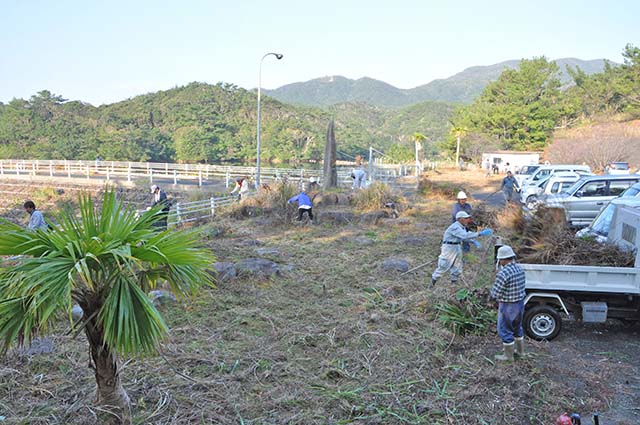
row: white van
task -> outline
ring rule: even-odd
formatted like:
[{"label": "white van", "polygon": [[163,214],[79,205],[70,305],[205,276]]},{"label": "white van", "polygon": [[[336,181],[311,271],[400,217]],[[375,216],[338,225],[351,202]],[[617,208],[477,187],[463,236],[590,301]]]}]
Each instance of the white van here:
[{"label": "white van", "polygon": [[587,165],[564,164],[562,165],[544,165],[539,167],[534,173],[524,180],[521,186],[524,187],[530,185],[535,185],[540,182],[547,177],[558,172],[566,172],[587,173],[591,173],[591,168]]},{"label": "white van", "polygon": [[521,201],[528,209],[535,209],[541,197],[552,194],[557,194],[571,186],[584,175],[588,175],[586,173],[564,172],[556,172],[533,185],[523,186],[520,192]]}]

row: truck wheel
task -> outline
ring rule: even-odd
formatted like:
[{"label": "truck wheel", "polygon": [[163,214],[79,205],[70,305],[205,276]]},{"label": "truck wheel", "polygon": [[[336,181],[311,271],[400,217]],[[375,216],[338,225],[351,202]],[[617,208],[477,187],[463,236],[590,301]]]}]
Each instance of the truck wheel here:
[{"label": "truck wheel", "polygon": [[540,340],[552,340],[559,334],[562,324],[560,314],[553,308],[546,305],[539,305],[525,312],[524,319],[524,325],[526,334],[533,339]]}]

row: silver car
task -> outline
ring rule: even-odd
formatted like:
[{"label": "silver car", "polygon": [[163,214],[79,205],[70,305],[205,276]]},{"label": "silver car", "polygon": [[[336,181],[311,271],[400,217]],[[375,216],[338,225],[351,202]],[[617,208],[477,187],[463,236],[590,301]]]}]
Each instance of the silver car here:
[{"label": "silver car", "polygon": [[603,207],[611,200],[619,195],[632,185],[640,181],[640,175],[635,174],[633,175],[613,175],[591,176],[583,177],[566,190],[559,194],[547,196],[540,200],[545,206],[552,207],[560,207],[565,209],[567,220],[572,227],[583,227],[589,225],[598,214]]}]

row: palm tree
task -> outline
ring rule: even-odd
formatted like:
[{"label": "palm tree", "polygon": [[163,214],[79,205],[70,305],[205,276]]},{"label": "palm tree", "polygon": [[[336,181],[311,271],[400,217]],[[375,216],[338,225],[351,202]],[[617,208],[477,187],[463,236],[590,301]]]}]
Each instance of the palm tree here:
[{"label": "palm tree", "polygon": [[456,139],[456,153],[455,160],[456,166],[460,166],[459,160],[460,146],[460,142],[461,138],[465,137],[468,130],[464,127],[456,126],[451,129],[451,133]]},{"label": "palm tree", "polygon": [[71,213],[59,214],[59,225],[48,231],[30,231],[3,220],[0,224],[0,255],[23,256],[16,265],[0,270],[0,337],[6,350],[12,343],[30,344],[32,336],[45,331],[57,312],[64,312],[70,320],[73,303],[79,304],[85,316],[76,324],[78,331],[84,330],[89,344],[90,358],[97,385],[97,404],[108,407],[111,423],[131,423],[131,411],[128,394],[122,386],[119,356],[156,353],[159,342],[167,332],[167,326],[146,293],[162,280],[167,282],[171,290],[179,297],[191,296],[201,284],[213,284],[207,270],[213,259],[213,255],[201,246],[195,233],[182,231],[159,231],[153,224],[164,217],[159,206],[139,216],[116,199],[116,193],[110,190],[105,193],[101,206],[95,205],[88,194],[79,196],[79,218]]},{"label": "palm tree", "polygon": [[415,145],[415,150],[416,172],[416,177],[418,177],[421,171],[421,169],[419,157],[419,152],[422,148],[422,142],[424,142],[427,138],[426,136],[421,133],[417,132],[415,133],[414,133],[412,137],[414,141]]}]

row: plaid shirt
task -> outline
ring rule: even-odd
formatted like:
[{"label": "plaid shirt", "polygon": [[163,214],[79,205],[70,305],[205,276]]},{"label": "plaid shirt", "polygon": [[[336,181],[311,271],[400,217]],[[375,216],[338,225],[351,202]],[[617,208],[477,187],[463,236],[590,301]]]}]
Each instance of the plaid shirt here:
[{"label": "plaid shirt", "polygon": [[508,303],[517,302],[525,298],[525,274],[522,268],[515,262],[510,262],[497,273],[495,282],[490,292],[490,296],[500,302],[504,302]]}]

